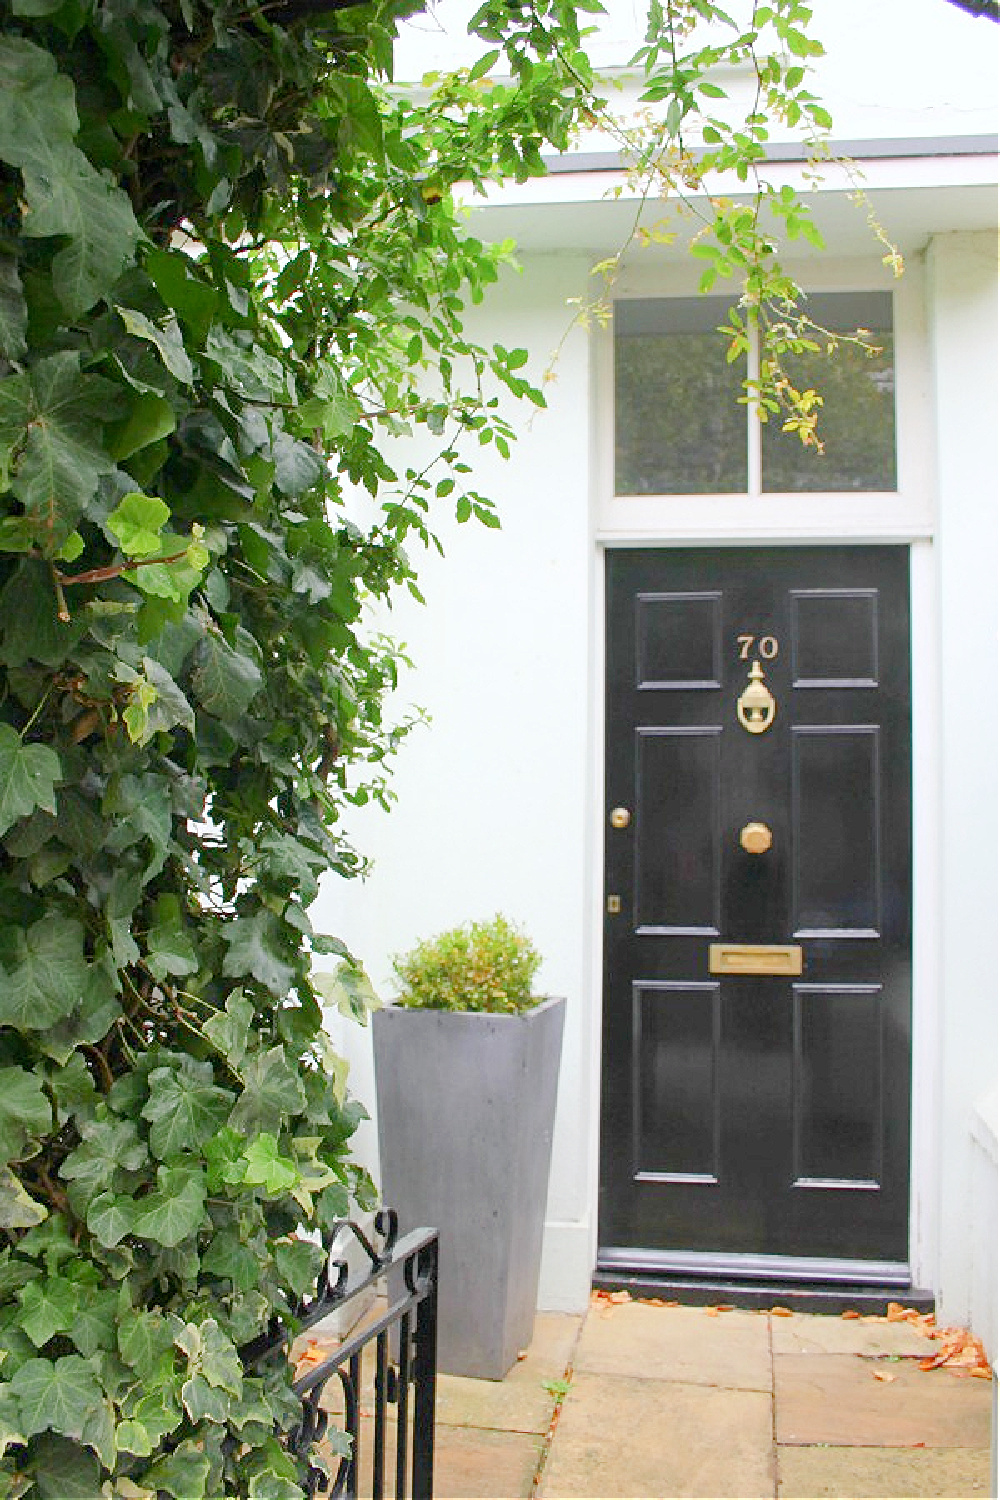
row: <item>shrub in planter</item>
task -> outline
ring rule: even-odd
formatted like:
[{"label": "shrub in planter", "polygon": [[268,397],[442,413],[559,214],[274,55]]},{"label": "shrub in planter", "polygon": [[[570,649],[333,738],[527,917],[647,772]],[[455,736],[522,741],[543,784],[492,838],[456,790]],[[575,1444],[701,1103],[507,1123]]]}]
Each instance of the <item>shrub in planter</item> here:
[{"label": "shrub in planter", "polygon": [[439,1361],[442,1371],[501,1379],[531,1339],[536,1301],[565,1002],[533,996],[531,986],[542,959],[528,939],[502,916],[442,933],[396,961],[396,972],[405,987],[397,1002],[376,1012],[373,1018],[382,1193],[399,1211],[402,1228],[431,1224],[440,1232]]}]

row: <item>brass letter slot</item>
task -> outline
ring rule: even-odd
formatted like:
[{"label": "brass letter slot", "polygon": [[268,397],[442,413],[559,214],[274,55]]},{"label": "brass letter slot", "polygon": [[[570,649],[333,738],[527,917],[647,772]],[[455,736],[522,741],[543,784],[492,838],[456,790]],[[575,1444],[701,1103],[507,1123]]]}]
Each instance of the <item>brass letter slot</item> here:
[{"label": "brass letter slot", "polygon": [[714,943],[709,946],[709,973],[716,974],[771,975],[801,975],[803,971],[802,949],[800,945],[767,945]]}]

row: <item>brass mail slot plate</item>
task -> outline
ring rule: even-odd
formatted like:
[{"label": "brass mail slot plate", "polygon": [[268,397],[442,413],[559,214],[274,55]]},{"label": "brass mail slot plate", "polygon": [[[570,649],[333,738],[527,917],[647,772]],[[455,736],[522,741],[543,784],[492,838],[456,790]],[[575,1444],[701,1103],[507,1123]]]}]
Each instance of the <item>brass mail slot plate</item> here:
[{"label": "brass mail slot plate", "polygon": [[803,960],[801,945],[767,945],[714,943],[709,946],[709,972],[713,974],[778,975],[799,976],[803,971]]}]

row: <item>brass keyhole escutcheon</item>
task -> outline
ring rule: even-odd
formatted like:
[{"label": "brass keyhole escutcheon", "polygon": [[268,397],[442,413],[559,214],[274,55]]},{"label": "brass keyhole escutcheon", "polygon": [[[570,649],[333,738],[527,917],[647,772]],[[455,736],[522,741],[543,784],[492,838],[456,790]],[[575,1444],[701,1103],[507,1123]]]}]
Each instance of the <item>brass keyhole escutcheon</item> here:
[{"label": "brass keyhole escutcheon", "polygon": [[776,711],[776,703],[765,682],[763,670],[758,659],[754,661],[748,674],[748,684],[737,700],[737,716],[740,723],[748,733],[756,735],[762,734],[772,726]]},{"label": "brass keyhole escutcheon", "polygon": [[746,823],[740,832],[739,840],[741,846],[748,854],[759,855],[765,853],[772,847],[773,837],[771,830],[766,824],[756,821]]},{"label": "brass keyhole escutcheon", "polygon": [[616,829],[624,829],[629,826],[631,819],[631,815],[628,808],[621,806],[617,806],[611,811],[610,818],[611,825]]}]

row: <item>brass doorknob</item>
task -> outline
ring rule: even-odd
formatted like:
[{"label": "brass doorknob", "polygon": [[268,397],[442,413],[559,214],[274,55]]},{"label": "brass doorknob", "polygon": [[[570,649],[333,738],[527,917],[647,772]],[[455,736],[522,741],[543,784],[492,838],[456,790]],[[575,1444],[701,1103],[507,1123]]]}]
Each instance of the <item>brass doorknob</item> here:
[{"label": "brass doorknob", "polygon": [[746,823],[740,832],[739,841],[745,852],[756,855],[762,854],[771,848],[773,841],[773,835],[767,824],[755,821]]},{"label": "brass doorknob", "polygon": [[631,819],[629,808],[618,806],[611,811],[610,818],[611,825],[617,829],[624,829],[628,827]]}]

